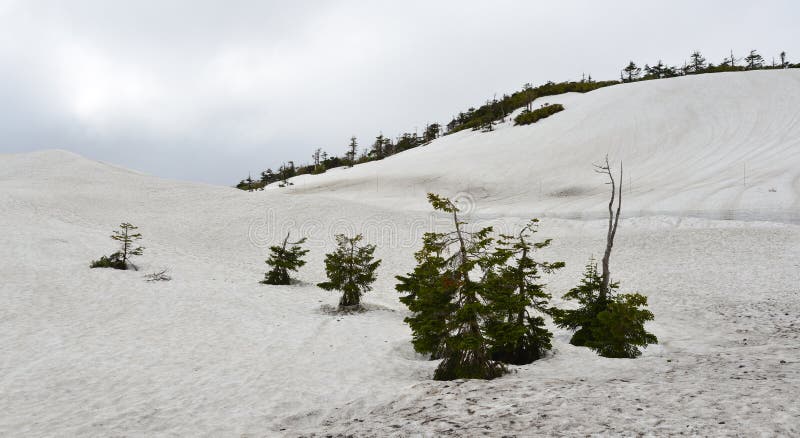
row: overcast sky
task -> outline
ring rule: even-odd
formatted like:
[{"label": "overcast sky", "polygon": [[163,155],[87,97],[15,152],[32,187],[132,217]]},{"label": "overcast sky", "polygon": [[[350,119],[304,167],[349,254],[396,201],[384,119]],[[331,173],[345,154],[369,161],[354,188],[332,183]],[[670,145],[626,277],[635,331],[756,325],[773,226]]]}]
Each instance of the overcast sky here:
[{"label": "overcast sky", "polygon": [[0,0],[0,153],[58,148],[165,177],[232,185],[251,172],[254,176],[267,167],[277,168],[282,161],[307,162],[316,146],[339,155],[354,134],[365,147],[381,131],[391,137],[435,121],[447,123],[454,114],[497,95],[519,89],[524,83],[580,79],[582,73],[591,73],[595,79],[615,79],[626,61],[682,63],[693,50],[700,50],[716,64],[733,49],[738,57],[755,48],[769,61],[783,49],[794,63],[800,60],[800,1],[780,1],[512,1],[182,1],[77,1]]}]

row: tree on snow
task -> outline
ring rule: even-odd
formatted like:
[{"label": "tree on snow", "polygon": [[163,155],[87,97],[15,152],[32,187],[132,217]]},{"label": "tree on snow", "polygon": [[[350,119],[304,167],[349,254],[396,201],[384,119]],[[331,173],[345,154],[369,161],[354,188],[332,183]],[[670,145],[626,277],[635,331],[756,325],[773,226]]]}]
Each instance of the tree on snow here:
[{"label": "tree on snow", "polygon": [[746,62],[748,70],[758,69],[763,67],[764,60],[762,56],[758,54],[756,50],[751,50],[749,55],[743,59]]},{"label": "tree on snow", "polygon": [[412,314],[404,319],[412,329],[412,343],[416,352],[430,355],[431,359],[439,359],[443,357],[448,329],[447,319],[456,309],[453,299],[456,292],[456,283],[451,281],[452,273],[447,270],[450,259],[444,254],[447,249],[441,233],[426,233],[423,238],[423,247],[414,254],[417,264],[411,273],[394,277],[399,281],[395,287],[397,291],[406,295],[400,297],[400,301],[408,307]]},{"label": "tree on snow", "polygon": [[635,81],[639,79],[641,74],[641,69],[631,60],[628,65],[623,69],[621,74],[623,82],[631,82]]},{"label": "tree on snow", "polygon": [[492,256],[490,252],[492,227],[487,227],[473,233],[465,230],[464,224],[458,216],[459,210],[450,199],[429,193],[428,200],[435,210],[450,214],[453,220],[454,230],[447,233],[426,233],[423,240],[423,247],[416,255],[419,264],[411,274],[397,277],[400,282],[396,287],[398,291],[408,293],[401,299],[415,314],[406,319],[414,333],[414,347],[419,351],[443,359],[435,371],[434,380],[451,380],[461,378],[492,379],[505,373],[504,365],[491,359],[490,342],[484,331],[485,321],[491,317],[491,309],[486,302],[486,283],[480,279],[472,279],[472,271],[481,267],[490,269]]},{"label": "tree on snow", "polygon": [[135,246],[135,242],[139,241],[142,237],[140,233],[134,232],[139,228],[129,223],[123,223],[119,225],[120,230],[115,230],[110,237],[120,243],[120,250],[114,253],[110,256],[103,256],[98,260],[92,262],[90,268],[112,268],[122,270],[127,270],[129,266],[136,270],[136,266],[129,260],[134,256],[139,256],[143,254],[144,247],[139,246]]},{"label": "tree on snow", "polygon": [[569,291],[563,298],[578,301],[579,307],[573,310],[555,310],[553,319],[560,327],[576,330],[570,341],[572,345],[589,347],[602,356],[614,358],[635,358],[642,354],[639,348],[658,342],[657,337],[645,330],[644,324],[654,318],[653,313],[646,309],[648,298],[639,294],[617,294],[618,283],[610,283],[604,298],[599,293],[603,281],[594,260],[589,260],[581,284]]},{"label": "tree on snow", "polygon": [[280,180],[279,187],[283,188],[288,186],[295,185],[288,180],[296,175],[296,170],[295,166],[294,161],[289,161],[288,164],[283,164],[279,169],[279,176]]},{"label": "tree on snow", "polygon": [[356,161],[358,144],[355,136],[351,136],[350,143],[348,146],[348,150],[346,153],[347,160],[349,161],[349,167],[353,167]]},{"label": "tree on snow", "polygon": [[646,75],[645,79],[653,78],[658,79],[664,78],[673,77],[678,75],[676,67],[673,67],[665,65],[662,60],[659,60],[657,64],[653,66],[645,65],[645,71]]},{"label": "tree on snow", "polygon": [[275,181],[276,177],[272,170],[269,168],[262,172],[261,173],[261,177],[260,181],[265,185],[269,184]]},{"label": "tree on snow", "polygon": [[387,152],[385,147],[386,143],[386,139],[381,133],[377,137],[370,150],[368,153],[368,157],[372,159],[379,160],[383,159],[387,156]]},{"label": "tree on snow", "polygon": [[351,238],[344,235],[336,235],[337,249],[333,252],[325,255],[325,265],[328,281],[319,283],[319,287],[328,291],[337,290],[343,292],[338,306],[340,310],[360,310],[360,299],[363,294],[372,290],[372,284],[376,279],[375,272],[382,260],[374,260],[375,245],[359,245],[364,236],[360,234]]},{"label": "tree on snow", "polygon": [[701,73],[707,68],[706,58],[703,57],[699,51],[694,51],[690,56],[690,60],[687,71],[694,74]]},{"label": "tree on snow", "polygon": [[273,268],[265,274],[265,279],[260,283],[274,285],[289,285],[291,282],[289,271],[296,271],[306,263],[302,258],[309,250],[304,249],[300,246],[306,241],[306,237],[294,242],[289,242],[290,234],[288,232],[281,246],[270,246],[271,254],[265,263]]},{"label": "tree on snow", "polygon": [[324,166],[321,162],[324,160],[323,155],[324,153],[321,148],[316,148],[312,155],[313,164],[313,168],[312,173],[317,174],[323,173],[325,170]]},{"label": "tree on snow", "polygon": [[432,141],[439,137],[441,130],[441,125],[438,123],[434,123],[426,125],[423,135],[423,142],[427,143]]},{"label": "tree on snow", "polygon": [[[536,232],[538,219],[534,219],[515,235],[502,235],[493,256],[492,262],[498,269],[489,270],[486,276],[488,302],[493,314],[487,323],[486,330],[492,344],[492,358],[501,362],[520,365],[530,363],[542,357],[551,347],[552,333],[545,329],[544,315],[550,312],[549,300],[551,296],[544,289],[544,284],[539,283],[542,272],[551,273],[564,266],[564,262],[537,262],[532,257],[533,251],[550,246],[551,239],[538,242],[530,242],[531,235]],[[539,314],[531,314],[528,309],[532,309]]]}]

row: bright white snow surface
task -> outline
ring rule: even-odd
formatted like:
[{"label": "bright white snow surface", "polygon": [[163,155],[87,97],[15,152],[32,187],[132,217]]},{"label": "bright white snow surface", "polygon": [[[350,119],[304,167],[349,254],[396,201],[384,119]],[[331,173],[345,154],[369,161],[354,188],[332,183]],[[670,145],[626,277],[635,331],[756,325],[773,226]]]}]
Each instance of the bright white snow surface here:
[{"label": "bright white snow surface", "polygon": [[[569,94],[543,100],[564,103],[567,110],[527,127],[500,126],[492,133],[462,132],[382,161],[297,179],[291,188],[248,193],[229,188],[163,180],[59,151],[0,156],[0,436],[244,436],[351,435],[362,436],[517,435],[800,435],[800,181],[800,70],[707,75],[616,86],[581,95]],[[590,166],[606,154],[625,165],[624,211],[611,268],[623,291],[646,293],[657,319],[647,327],[661,340],[636,360],[605,359],[568,344],[570,333],[556,328],[552,355],[493,381],[434,382],[429,379],[436,364],[414,353],[392,277],[410,271],[421,233],[446,226],[445,218],[428,213],[423,193],[433,191],[458,198],[472,222],[511,231],[533,216],[543,217],[539,237],[555,239],[541,259],[566,261],[566,269],[546,278],[555,301],[578,282],[586,260],[603,250],[605,226],[602,216],[608,188]],[[323,258],[337,232],[363,232],[383,260],[375,290],[364,297],[371,310],[357,315],[332,315],[322,310],[339,298],[313,286],[324,278]],[[281,240],[287,230],[310,237],[308,263],[297,275],[301,283],[286,287],[262,286],[267,246]],[[146,248],[137,271],[90,270],[87,263],[115,249],[108,235],[123,220],[139,226]],[[168,267],[173,281],[146,283],[142,275]]]}]

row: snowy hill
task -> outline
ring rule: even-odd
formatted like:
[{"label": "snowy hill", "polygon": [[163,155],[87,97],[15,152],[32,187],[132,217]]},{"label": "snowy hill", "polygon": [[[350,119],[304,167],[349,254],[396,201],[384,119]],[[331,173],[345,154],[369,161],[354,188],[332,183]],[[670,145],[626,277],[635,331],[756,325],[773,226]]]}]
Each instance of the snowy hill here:
[{"label": "snowy hill", "polygon": [[[563,95],[545,100],[564,103],[567,110],[527,127],[500,126],[495,133],[462,132],[379,162],[294,179],[294,187],[249,193],[230,188],[164,180],[60,151],[0,156],[0,398],[0,436],[278,436],[354,434],[358,436],[589,434],[630,435],[799,435],[800,333],[798,329],[800,270],[800,71],[762,71],[749,73],[705,75],[616,86],[581,95]],[[444,225],[423,203],[426,190],[456,196],[469,207],[468,218],[514,230],[531,216],[544,215],[540,236],[555,239],[543,258],[566,261],[567,269],[546,279],[555,301],[578,281],[586,260],[603,249],[604,222],[600,219],[608,189],[590,167],[606,153],[624,162],[631,181],[611,269],[625,290],[646,294],[657,319],[648,327],[661,341],[635,360],[609,360],[568,344],[570,333],[554,328],[554,353],[495,381],[435,382],[429,380],[436,363],[414,354],[393,276],[410,270],[421,233]],[[363,232],[383,260],[374,291],[364,297],[373,310],[360,315],[332,316],[321,309],[338,298],[313,285],[324,278],[323,258],[337,232]],[[308,264],[299,271],[300,284],[286,287],[260,285],[267,247],[283,238],[287,230],[309,237]],[[146,248],[138,271],[89,270],[89,261],[114,250],[109,234],[123,220],[140,226]],[[174,280],[147,284],[142,275],[167,267]]]},{"label": "snowy hill", "polygon": [[295,192],[321,193],[389,205],[424,207],[424,194],[428,191],[471,194],[480,210],[492,213],[542,214],[567,217],[592,217],[603,213],[606,189],[593,174],[591,165],[609,154],[612,162],[622,161],[626,169],[626,214],[693,215],[725,219],[800,221],[800,70],[711,74],[619,85],[590,92],[542,98],[533,104],[562,103],[567,110],[532,125],[514,128],[510,120],[491,133],[463,131],[393,157],[320,176],[303,176],[295,179]]}]

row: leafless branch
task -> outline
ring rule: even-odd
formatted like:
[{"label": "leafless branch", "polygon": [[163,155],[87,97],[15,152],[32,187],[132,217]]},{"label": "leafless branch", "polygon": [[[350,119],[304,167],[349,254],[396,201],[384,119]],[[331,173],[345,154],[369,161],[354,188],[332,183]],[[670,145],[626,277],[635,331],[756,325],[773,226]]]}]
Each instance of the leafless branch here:
[{"label": "leafless branch", "polygon": [[169,269],[165,269],[145,275],[145,280],[149,282],[162,281],[170,281],[172,277],[167,274],[168,270]]},{"label": "leafless branch", "polygon": [[[607,295],[611,281],[609,268],[611,252],[618,227],[621,210],[622,200],[622,191],[623,171],[622,162],[620,162],[619,185],[615,180],[607,155],[602,165],[595,164],[595,171],[607,175],[612,189],[610,199],[608,206],[609,215],[606,247],[602,261],[602,279],[601,296],[603,300]],[[615,200],[617,204],[615,212],[614,207]]]}]

